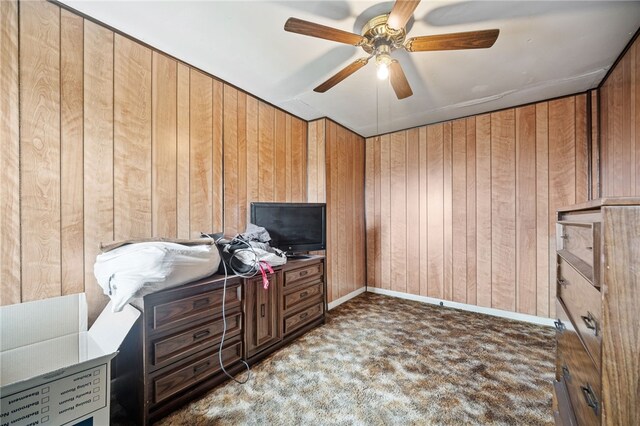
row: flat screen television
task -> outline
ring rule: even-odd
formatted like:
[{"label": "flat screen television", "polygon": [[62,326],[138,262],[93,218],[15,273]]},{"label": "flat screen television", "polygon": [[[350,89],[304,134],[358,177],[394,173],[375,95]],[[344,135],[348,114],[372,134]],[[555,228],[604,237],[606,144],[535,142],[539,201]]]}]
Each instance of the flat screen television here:
[{"label": "flat screen television", "polygon": [[251,207],[251,223],[265,228],[272,238],[271,245],[280,249],[289,254],[318,250],[324,250],[326,246],[326,203],[285,203],[263,202],[252,202]]}]

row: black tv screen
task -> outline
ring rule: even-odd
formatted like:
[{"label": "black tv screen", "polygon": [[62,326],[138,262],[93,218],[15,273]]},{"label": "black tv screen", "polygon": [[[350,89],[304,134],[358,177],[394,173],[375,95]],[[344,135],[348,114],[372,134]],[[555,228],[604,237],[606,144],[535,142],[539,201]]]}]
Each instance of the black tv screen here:
[{"label": "black tv screen", "polygon": [[279,203],[255,202],[251,205],[251,222],[266,229],[272,238],[271,245],[289,253],[317,250],[324,250],[326,245],[326,205],[322,203]]}]

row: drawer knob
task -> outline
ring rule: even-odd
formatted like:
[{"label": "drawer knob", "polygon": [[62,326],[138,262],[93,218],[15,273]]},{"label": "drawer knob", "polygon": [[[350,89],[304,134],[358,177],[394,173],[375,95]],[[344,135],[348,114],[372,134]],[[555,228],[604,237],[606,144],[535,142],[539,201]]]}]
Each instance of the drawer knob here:
[{"label": "drawer knob", "polygon": [[588,406],[592,408],[595,414],[598,415],[599,405],[599,403],[590,385],[588,384],[585,386],[581,386],[581,389],[583,393],[586,402]]},{"label": "drawer knob", "polygon": [[567,280],[562,278],[558,278],[560,279],[557,279],[557,283],[562,286],[565,287],[569,284]]},{"label": "drawer knob", "polygon": [[309,292],[305,291],[301,293],[300,294],[300,298],[303,298],[307,296],[309,294],[307,293]]},{"label": "drawer knob", "polygon": [[560,332],[564,331],[566,328],[563,322],[562,321],[558,319],[557,321],[554,321],[554,325],[557,331]]},{"label": "drawer knob", "polygon": [[588,329],[593,330],[595,336],[599,335],[598,334],[598,323],[595,319],[595,318],[591,312],[587,312],[587,316],[581,316],[582,319]]},{"label": "drawer knob", "polygon": [[193,339],[196,340],[204,337],[209,335],[210,333],[211,332],[207,329],[208,330],[202,330],[193,334]]},{"label": "drawer knob", "polygon": [[306,318],[308,316],[308,312],[304,312],[306,313],[301,314],[299,318],[302,319]]},{"label": "drawer knob", "polygon": [[301,277],[302,277],[308,274],[308,271],[304,270],[306,271],[301,271],[299,275]]},{"label": "drawer knob", "polygon": [[193,370],[194,375],[198,374],[208,368],[210,364],[210,361],[207,361],[194,367]]},{"label": "drawer knob", "polygon": [[204,299],[200,299],[193,302],[193,309],[196,309],[204,307],[208,305],[209,303],[209,298],[202,298]]},{"label": "drawer knob", "polygon": [[589,246],[587,246],[586,249],[589,250],[593,250],[593,247]]}]

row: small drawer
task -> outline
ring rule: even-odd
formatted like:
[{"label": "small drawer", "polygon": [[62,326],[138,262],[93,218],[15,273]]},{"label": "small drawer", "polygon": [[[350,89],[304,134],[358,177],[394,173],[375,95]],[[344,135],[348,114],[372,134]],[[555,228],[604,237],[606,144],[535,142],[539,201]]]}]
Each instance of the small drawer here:
[{"label": "small drawer", "polygon": [[562,304],[557,302],[557,313],[559,321],[565,325],[565,330],[558,332],[558,350],[563,361],[561,379],[565,382],[577,422],[581,425],[599,425],[602,411],[601,388],[601,380],[600,375],[571,324],[569,317]]},{"label": "small drawer", "polygon": [[315,281],[307,285],[305,285],[298,289],[290,293],[283,296],[283,309],[285,312],[295,308],[301,306],[315,298],[320,297],[323,293],[323,281]]},{"label": "small drawer", "polygon": [[[199,317],[214,316],[221,316],[222,306],[223,289],[221,288],[212,291],[158,305],[153,306],[152,312],[153,318],[151,324],[154,331],[164,329],[182,324],[187,324]],[[226,301],[225,308],[229,310],[234,308],[240,306],[240,284],[237,283],[232,285],[228,285],[226,291]]]},{"label": "small drawer", "polygon": [[[152,379],[153,399],[154,404],[159,403],[204,380],[221,371],[218,356],[219,345],[203,351],[201,355],[182,365],[170,371],[160,373]],[[225,368],[240,360],[242,355],[242,345],[241,341],[236,339],[227,343],[222,351],[222,358]]]},{"label": "small drawer", "polygon": [[319,262],[314,264],[300,268],[292,270],[286,271],[284,281],[284,287],[292,287],[304,281],[307,281],[316,277],[322,276],[323,272],[323,262]]},{"label": "small drawer", "polygon": [[600,244],[600,222],[583,222],[559,221],[557,224],[557,251],[579,271],[589,281],[594,285],[599,287]]},{"label": "small drawer", "polygon": [[324,304],[320,302],[299,312],[285,317],[284,320],[284,332],[283,330],[285,336],[290,333],[296,330],[318,318],[322,316],[324,309]]},{"label": "small drawer", "polygon": [[581,276],[574,268],[563,259],[559,257],[558,262],[558,271],[557,275],[558,283],[558,293],[576,327],[579,334],[592,357],[594,362],[598,369],[600,369],[601,363],[601,346],[602,342],[601,317],[601,293]]},{"label": "small drawer", "polygon": [[[223,331],[223,319],[220,318],[215,320],[180,333],[169,336],[158,340],[152,343],[153,351],[152,362],[154,366],[158,366],[172,362],[196,352],[207,346],[219,344]],[[226,319],[227,325],[226,338],[231,338],[241,332],[242,326],[242,312],[228,312]]]}]

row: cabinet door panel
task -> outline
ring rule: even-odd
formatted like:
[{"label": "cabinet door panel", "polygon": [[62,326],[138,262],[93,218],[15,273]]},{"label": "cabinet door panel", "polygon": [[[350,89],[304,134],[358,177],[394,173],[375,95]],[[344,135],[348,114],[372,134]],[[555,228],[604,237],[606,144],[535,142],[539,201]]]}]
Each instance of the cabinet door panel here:
[{"label": "cabinet door panel", "polygon": [[281,313],[280,300],[281,272],[277,272],[269,277],[269,288],[265,290],[262,283],[262,278],[258,277],[250,279],[245,282],[246,306],[246,321],[247,327],[246,344],[247,352],[246,357],[248,358],[276,343],[281,340],[280,311]]}]

